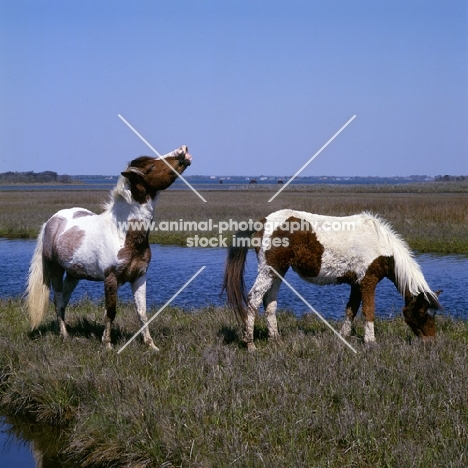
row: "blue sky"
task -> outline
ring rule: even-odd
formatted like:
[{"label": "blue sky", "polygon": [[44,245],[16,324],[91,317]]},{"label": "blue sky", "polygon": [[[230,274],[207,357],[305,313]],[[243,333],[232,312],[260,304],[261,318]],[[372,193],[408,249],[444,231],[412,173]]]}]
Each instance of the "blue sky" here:
[{"label": "blue sky", "polygon": [[120,113],[162,154],[186,143],[195,160],[187,175],[293,175],[353,114],[358,117],[309,165],[302,175],[354,175],[367,176],[468,174],[468,3],[464,0],[310,0],[306,1],[218,0],[156,1],[134,0],[79,0],[48,1],[0,0],[0,171],[53,170],[61,174],[117,174],[131,158],[152,152],[117,118]]}]

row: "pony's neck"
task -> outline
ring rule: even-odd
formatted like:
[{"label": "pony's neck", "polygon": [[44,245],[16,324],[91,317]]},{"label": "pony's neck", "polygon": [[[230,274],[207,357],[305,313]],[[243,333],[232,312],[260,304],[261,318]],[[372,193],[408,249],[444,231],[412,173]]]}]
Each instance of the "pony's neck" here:
[{"label": "pony's neck", "polygon": [[135,219],[143,221],[152,221],[154,214],[154,210],[159,193],[156,193],[155,198],[150,198],[143,204],[134,200],[132,196],[130,186],[126,178],[121,176],[115,188],[111,192],[109,201],[105,206],[105,211],[111,214],[118,220],[128,220]]}]

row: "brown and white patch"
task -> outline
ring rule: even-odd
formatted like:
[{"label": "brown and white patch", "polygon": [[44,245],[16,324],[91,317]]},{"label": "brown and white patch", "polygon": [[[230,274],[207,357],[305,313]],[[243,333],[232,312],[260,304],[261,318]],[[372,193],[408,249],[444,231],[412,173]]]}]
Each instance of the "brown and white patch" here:
[{"label": "brown and white patch", "polygon": [[43,246],[43,253],[45,260],[54,261],[61,263],[67,263],[72,261],[74,254],[79,248],[81,246],[85,236],[85,232],[78,227],[74,226],[65,231],[67,220],[59,216],[54,216],[47,223],[44,231]]},{"label": "brown and white patch", "polygon": [[[126,235],[124,247],[118,251],[118,259],[120,260],[120,264],[115,268],[115,273],[120,284],[134,280],[138,277],[146,273],[149,264],[151,259],[151,251],[148,239],[148,232],[145,230],[130,229]],[[139,226],[139,220],[134,219],[129,221],[129,222]]]},{"label": "brown and white patch", "polygon": [[[309,225],[309,229],[292,232],[288,229],[283,230],[280,226],[273,231],[270,237],[270,241],[271,247],[265,251],[265,257],[267,264],[279,271],[286,271],[291,266],[301,277],[308,278],[316,277],[319,273],[321,268],[321,259],[324,249]],[[286,221],[288,227],[297,222],[300,223],[299,219],[295,217],[289,217]]]}]

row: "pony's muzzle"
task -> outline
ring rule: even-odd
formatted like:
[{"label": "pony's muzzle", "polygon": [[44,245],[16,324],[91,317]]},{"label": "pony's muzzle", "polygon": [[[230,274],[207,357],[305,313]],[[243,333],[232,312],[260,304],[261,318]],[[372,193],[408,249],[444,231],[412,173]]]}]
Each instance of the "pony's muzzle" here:
[{"label": "pony's muzzle", "polygon": [[174,151],[175,154],[180,164],[184,165],[186,167],[190,165],[192,161],[192,157],[188,151],[188,147],[186,145],[182,145],[178,150]]},{"label": "pony's muzzle", "polygon": [[187,152],[185,155],[184,160],[183,158],[182,163],[186,166],[190,166],[192,162],[192,156]]}]

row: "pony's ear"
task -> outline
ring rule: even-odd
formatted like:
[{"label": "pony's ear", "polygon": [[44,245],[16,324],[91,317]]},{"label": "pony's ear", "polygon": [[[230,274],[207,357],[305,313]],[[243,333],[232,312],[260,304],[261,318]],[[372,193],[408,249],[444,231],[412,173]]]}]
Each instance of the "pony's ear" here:
[{"label": "pony's ear", "polygon": [[144,180],[145,176],[139,169],[131,166],[129,166],[125,171],[121,172],[121,175],[127,178],[129,178],[133,175],[137,175],[143,178]]},{"label": "pony's ear", "polygon": [[[434,317],[438,309],[441,309],[440,303],[439,305],[438,303],[436,307],[434,304],[430,304],[426,311],[426,314],[432,317]],[[443,291],[444,290],[438,290],[433,293],[438,297]]]}]

